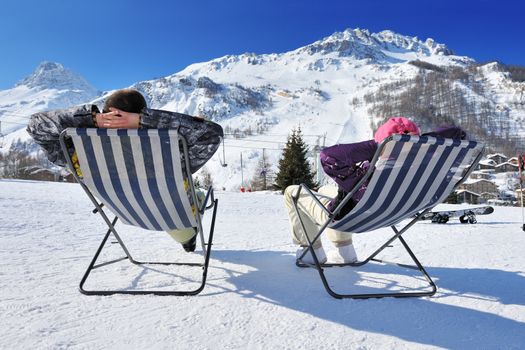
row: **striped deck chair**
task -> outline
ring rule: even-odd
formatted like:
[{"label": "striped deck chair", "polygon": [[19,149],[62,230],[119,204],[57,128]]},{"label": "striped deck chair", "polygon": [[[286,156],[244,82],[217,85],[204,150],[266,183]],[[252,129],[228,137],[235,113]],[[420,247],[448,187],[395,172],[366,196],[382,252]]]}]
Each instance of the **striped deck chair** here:
[{"label": "striped deck chair", "polygon": [[[135,294],[178,295],[194,295],[202,291],[205,285],[211,249],[218,200],[214,199],[213,188],[209,188],[204,201],[199,208],[191,176],[184,170],[189,168],[187,141],[176,130],[160,129],[148,129],[132,130],[124,129],[68,128],[61,133],[60,138],[61,147],[68,161],[68,167],[95,206],[94,213],[99,213],[109,228],[79,285],[81,293],[92,295]],[[135,264],[181,265],[202,269],[202,278],[197,289],[186,290],[85,290],[84,284],[93,270],[126,259]],[[148,230],[161,231],[189,228],[196,228],[202,248],[202,262],[141,262],[133,258],[115,227],[118,219],[124,223]],[[111,234],[115,237],[126,256],[96,265],[97,260]],[[212,208],[213,212],[207,242],[205,242],[201,217],[205,210]],[[68,150],[69,137],[72,140],[80,168],[81,174],[77,173]],[[104,211],[103,206],[116,215],[111,221]]]},{"label": "striped deck chair", "polygon": [[[325,288],[330,295],[336,298],[352,298],[413,297],[434,295],[437,287],[416,257],[402,236],[411,227],[430,209],[445,200],[469,175],[481,158],[483,151],[483,145],[473,141],[465,141],[421,136],[393,135],[380,144],[366,174],[353,189],[331,213],[325,208],[312,191],[302,183],[294,199],[294,207],[299,219],[297,204],[301,189],[312,196],[328,215],[329,219],[320,228],[315,237],[311,240],[305,235],[310,245],[296,261],[298,267],[312,267],[317,269]],[[327,280],[323,268],[337,266],[361,266],[371,261],[387,263],[375,257],[396,240],[400,241],[416,265],[394,264],[406,268],[412,268],[420,271],[428,282],[423,291],[395,292],[386,292],[362,294],[345,294],[335,292]],[[367,258],[359,262],[343,264],[320,264],[312,246],[320,237],[327,227],[337,230],[352,233],[368,232],[385,227],[391,227],[394,232],[393,236]],[[362,198],[354,208],[340,220],[333,219],[351,198],[356,191],[369,179],[367,188]],[[305,264],[301,259],[310,251],[316,264]],[[407,218],[412,219],[399,230],[395,226]],[[301,220],[302,229],[306,231],[305,227]]]}]

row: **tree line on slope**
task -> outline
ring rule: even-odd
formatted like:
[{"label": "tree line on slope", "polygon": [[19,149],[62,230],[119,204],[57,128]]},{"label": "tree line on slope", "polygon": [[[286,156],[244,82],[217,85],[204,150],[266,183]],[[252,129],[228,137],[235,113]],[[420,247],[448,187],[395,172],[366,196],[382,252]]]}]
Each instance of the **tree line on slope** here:
[{"label": "tree line on slope", "polygon": [[[510,117],[510,109],[497,104],[491,100],[477,66],[471,66],[466,68],[456,67],[439,67],[422,61],[413,61],[412,64],[420,68],[419,73],[413,78],[385,84],[375,91],[364,95],[362,101],[369,106],[368,114],[379,117],[378,123],[370,125],[374,129],[389,117],[401,115],[411,118],[417,122],[423,130],[429,130],[443,124],[455,124],[462,127],[473,137],[487,143],[489,150],[512,154],[518,151],[522,152],[525,145]],[[521,101],[515,101],[514,107],[522,109],[525,102],[525,96],[522,96]],[[354,105],[362,102],[358,99],[353,99]]]}]

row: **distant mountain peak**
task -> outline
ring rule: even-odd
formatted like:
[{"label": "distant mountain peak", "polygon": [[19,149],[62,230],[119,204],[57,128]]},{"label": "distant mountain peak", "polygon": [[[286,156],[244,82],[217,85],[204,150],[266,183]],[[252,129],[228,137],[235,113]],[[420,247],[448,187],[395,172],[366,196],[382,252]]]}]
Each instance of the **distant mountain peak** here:
[{"label": "distant mountain peak", "polygon": [[340,56],[353,56],[359,59],[368,58],[379,60],[385,59],[385,53],[382,51],[410,51],[428,56],[433,55],[453,55],[454,53],[443,44],[437,43],[430,38],[423,42],[416,37],[405,36],[394,32],[390,30],[386,30],[376,33],[372,33],[368,30],[359,28],[353,29],[349,28],[342,32],[337,32],[333,34],[300,49],[301,53],[305,51],[310,54],[319,53],[323,54],[336,53]]},{"label": "distant mountain peak", "polygon": [[96,92],[95,88],[89,84],[86,80],[76,73],[64,67],[62,64],[48,61],[42,61],[37,67],[32,74],[17,83],[16,86],[26,86],[30,88],[43,89],[72,90],[80,90],[88,92]]}]

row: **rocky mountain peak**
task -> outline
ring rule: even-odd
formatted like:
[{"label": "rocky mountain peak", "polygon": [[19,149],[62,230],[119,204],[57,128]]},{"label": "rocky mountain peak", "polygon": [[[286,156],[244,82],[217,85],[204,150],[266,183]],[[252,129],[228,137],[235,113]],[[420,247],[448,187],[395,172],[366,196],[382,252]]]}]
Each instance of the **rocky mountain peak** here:
[{"label": "rocky mountain peak", "polygon": [[96,89],[87,82],[84,78],[60,64],[54,62],[44,61],[39,64],[32,74],[20,81],[17,85],[18,86],[26,85],[27,87],[41,90],[47,89],[66,90],[80,90],[82,91],[96,93]]},{"label": "rocky mountain peak", "polygon": [[437,43],[432,39],[428,39],[423,42],[416,37],[412,37],[399,34],[389,30],[385,30],[378,33],[372,33],[366,29],[355,28],[357,29],[347,29],[342,32],[337,32],[321,40],[315,42],[302,48],[302,52],[306,52],[310,54],[320,53],[325,54],[335,53],[339,56],[352,56],[358,59],[368,58],[376,61],[380,61],[385,58],[388,51],[393,52],[397,52],[401,51],[414,53],[427,56],[436,55],[453,55],[453,52],[443,44]]}]

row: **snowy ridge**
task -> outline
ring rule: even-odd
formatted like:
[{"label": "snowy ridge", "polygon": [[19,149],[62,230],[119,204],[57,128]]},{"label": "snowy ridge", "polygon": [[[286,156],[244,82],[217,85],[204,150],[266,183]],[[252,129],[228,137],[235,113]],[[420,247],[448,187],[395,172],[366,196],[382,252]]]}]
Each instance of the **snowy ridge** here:
[{"label": "snowy ridge", "polygon": [[377,33],[371,33],[365,29],[348,29],[343,32],[336,33],[330,36],[305,47],[300,49],[298,52],[306,52],[309,54],[319,53],[326,54],[335,52],[340,56],[352,56],[359,59],[371,59],[377,62],[385,61],[389,54],[383,51],[395,52],[410,52],[424,56],[439,55],[453,55],[453,52],[443,44],[436,43],[433,39],[428,39],[424,42],[420,41],[417,37],[411,37],[400,35],[391,31],[387,30]]}]

